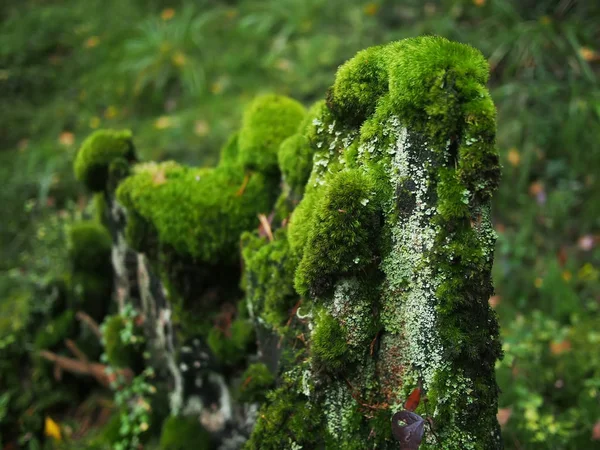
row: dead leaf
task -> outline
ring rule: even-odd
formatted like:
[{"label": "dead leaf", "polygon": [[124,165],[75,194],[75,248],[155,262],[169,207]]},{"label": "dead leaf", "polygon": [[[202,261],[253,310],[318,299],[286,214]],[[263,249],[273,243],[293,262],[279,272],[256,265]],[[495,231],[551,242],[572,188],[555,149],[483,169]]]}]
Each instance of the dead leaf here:
[{"label": "dead leaf", "polygon": [[497,415],[497,419],[501,427],[505,426],[509,420],[512,414],[512,408],[500,408],[498,411]]},{"label": "dead leaf", "polygon": [[550,347],[551,353],[555,355],[559,355],[570,350],[571,348],[571,344],[569,340],[564,340],[560,342],[554,342],[556,341],[551,342]]},{"label": "dead leaf", "polygon": [[600,440],[600,420],[598,420],[595,424],[593,428],[592,435],[592,440],[596,441]]}]

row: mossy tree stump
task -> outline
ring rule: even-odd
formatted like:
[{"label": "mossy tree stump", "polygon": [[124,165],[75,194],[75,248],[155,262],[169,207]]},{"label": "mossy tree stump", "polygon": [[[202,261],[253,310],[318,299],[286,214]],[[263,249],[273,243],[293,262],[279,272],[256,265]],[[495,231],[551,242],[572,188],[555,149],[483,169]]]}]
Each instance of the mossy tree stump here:
[{"label": "mossy tree stump", "polygon": [[482,55],[471,47],[435,37],[422,37],[364,50],[341,67],[325,101],[317,102],[307,112],[294,100],[270,95],[257,98],[246,111],[241,128],[224,147],[216,168],[186,168],[173,162],[136,164],[128,145],[100,151],[96,163],[91,155],[78,156],[75,172],[95,190],[102,175],[113,209],[128,218],[116,237],[138,252],[137,262],[145,276],[136,286],[155,286],[151,291],[166,302],[176,339],[168,340],[172,370],[182,377],[175,390],[180,399],[172,412],[198,416],[216,448],[281,449],[396,449],[400,445],[392,434],[392,416],[404,407],[407,397],[418,387],[424,397],[414,412],[428,420],[420,448],[469,449],[497,449],[502,447],[496,415],[498,390],[493,368],[501,353],[497,321],[487,302],[493,291],[490,275],[495,237],[490,220],[490,200],[499,180],[499,165],[495,145],[495,109],[485,86],[489,69]]},{"label": "mossy tree stump", "polygon": [[[425,397],[415,412],[431,420],[420,448],[469,449],[494,449],[503,447],[496,418],[498,390],[493,368],[501,353],[497,321],[487,302],[493,291],[490,275],[495,239],[490,219],[490,198],[499,181],[499,165],[495,145],[495,108],[485,86],[489,69],[482,55],[473,48],[434,37],[422,37],[364,50],[341,67],[325,103],[318,107],[305,136],[314,152],[312,170],[302,198],[287,226],[289,257],[298,261],[293,274],[295,288],[302,299],[294,332],[283,332],[306,343],[305,349],[290,356],[284,368],[282,387],[269,394],[248,447],[257,449],[294,448],[378,449],[399,447],[391,432],[392,415],[401,409],[409,394],[420,386]],[[266,297],[262,314],[271,318]],[[307,415],[311,420],[297,421],[297,415]],[[250,269],[274,270],[266,265]],[[275,240],[267,246],[283,246]]]}]

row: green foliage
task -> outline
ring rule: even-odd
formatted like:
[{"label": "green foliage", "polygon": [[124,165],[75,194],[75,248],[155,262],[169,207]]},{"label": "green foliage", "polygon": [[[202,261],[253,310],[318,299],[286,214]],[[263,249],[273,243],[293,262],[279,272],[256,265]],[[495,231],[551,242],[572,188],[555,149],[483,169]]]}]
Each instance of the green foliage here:
[{"label": "green foliage", "polygon": [[109,172],[109,167],[113,161],[121,158],[130,161],[135,160],[135,153],[132,141],[131,131],[99,130],[91,134],[81,145],[74,162],[74,169],[77,179],[84,183],[90,191],[99,192],[105,190],[107,184]]},{"label": "green foliage", "polygon": [[190,448],[194,448],[200,450],[208,450],[210,447],[210,435],[202,426],[197,418],[191,417],[170,416],[163,424],[160,440],[160,446],[161,450],[186,450]]},{"label": "green foliage", "polygon": [[64,339],[72,337],[75,331],[76,325],[74,312],[71,310],[66,310],[66,311],[45,325],[36,335],[34,345],[37,350],[52,350],[57,347],[62,347]]},{"label": "green foliage", "polygon": [[133,311],[129,312],[125,311],[123,315],[115,315],[107,317],[102,326],[102,332],[106,358],[109,364],[116,368],[133,368],[138,367],[142,351],[143,336],[139,329],[134,325],[135,315]]},{"label": "green foliage", "polygon": [[264,400],[265,397],[268,391],[275,383],[275,377],[264,363],[254,363],[249,366],[243,374],[241,378],[241,383],[239,390],[240,400],[244,402],[256,402]]},{"label": "green foliage", "polygon": [[264,95],[256,98],[245,111],[243,118],[238,140],[239,150],[239,161],[247,168],[257,170],[264,173],[277,172],[277,152],[282,141],[294,134],[305,115],[306,111],[302,105],[296,101],[283,96],[273,95]]},{"label": "green foliage", "polygon": [[227,365],[235,365],[244,360],[248,353],[249,347],[254,343],[254,328],[252,322],[248,319],[237,317],[226,330],[218,327],[213,327],[209,332],[207,339],[207,344],[219,361]]}]

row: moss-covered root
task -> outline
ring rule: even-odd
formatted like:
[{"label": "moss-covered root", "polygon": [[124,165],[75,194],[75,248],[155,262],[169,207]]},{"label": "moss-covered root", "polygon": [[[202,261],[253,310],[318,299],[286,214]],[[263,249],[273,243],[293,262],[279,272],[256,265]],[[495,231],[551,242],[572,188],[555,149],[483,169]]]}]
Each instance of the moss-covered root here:
[{"label": "moss-covered root", "polygon": [[[301,260],[295,273],[295,288],[305,298],[312,331],[309,341],[310,370],[306,373],[289,372],[286,376],[302,384],[311,401],[324,407],[326,427],[332,439],[326,448],[346,448],[348,442],[366,442],[373,435],[383,439],[375,448],[395,448],[389,432],[391,418],[417,384],[421,385],[429,403],[416,409],[418,414],[429,415],[435,425],[435,435],[427,430],[421,448],[468,449],[498,449],[502,447],[496,416],[498,391],[493,366],[501,354],[497,321],[487,302],[493,291],[490,275],[495,237],[490,220],[490,199],[499,182],[499,168],[495,142],[495,109],[486,88],[488,65],[477,49],[436,37],[419,37],[365,50],[340,67],[326,105],[304,133],[315,148],[314,163],[302,200],[291,216],[288,234],[291,253]],[[303,141],[299,138],[287,144],[289,153]],[[260,416],[256,430],[270,427]],[[326,405],[342,405],[330,413]],[[283,171],[293,180],[289,167]]]},{"label": "moss-covered root", "polygon": [[77,154],[74,164],[74,171],[77,179],[85,184],[87,188],[94,192],[99,192],[105,190],[108,182],[109,168],[114,161],[121,159],[126,162],[133,162],[136,158],[130,130],[121,131],[113,130],[98,130],[93,133],[84,140]]}]

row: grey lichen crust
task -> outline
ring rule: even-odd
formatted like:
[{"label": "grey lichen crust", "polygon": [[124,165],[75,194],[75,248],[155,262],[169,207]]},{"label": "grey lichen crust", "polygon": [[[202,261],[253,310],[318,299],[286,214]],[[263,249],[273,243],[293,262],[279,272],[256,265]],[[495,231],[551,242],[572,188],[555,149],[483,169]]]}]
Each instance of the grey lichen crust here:
[{"label": "grey lichen crust", "polygon": [[[291,215],[287,232],[290,250],[298,262],[294,275],[294,285],[302,300],[296,332],[309,331],[305,353],[296,357],[307,362],[299,375],[297,366],[283,375],[288,392],[270,396],[247,448],[271,448],[291,437],[295,448],[398,448],[391,435],[391,416],[402,407],[409,393],[419,385],[425,398],[415,412],[432,420],[420,448],[467,449],[497,449],[502,447],[496,415],[498,390],[493,368],[501,353],[497,321],[487,302],[493,291],[490,276],[495,238],[489,215],[491,195],[498,185],[499,167],[495,144],[495,110],[485,86],[488,70],[486,60],[473,48],[435,37],[423,37],[364,50],[340,68],[336,81],[305,132],[314,152],[312,172],[304,190],[304,196]],[[289,420],[280,427],[281,439],[266,435],[267,425],[293,403],[311,409],[321,433],[310,440]]]}]

